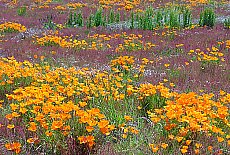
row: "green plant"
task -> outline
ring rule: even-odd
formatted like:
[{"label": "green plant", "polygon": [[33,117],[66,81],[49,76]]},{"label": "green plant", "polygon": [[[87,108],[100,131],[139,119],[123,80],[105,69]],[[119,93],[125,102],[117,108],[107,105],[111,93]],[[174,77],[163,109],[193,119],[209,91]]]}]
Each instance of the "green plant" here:
[{"label": "green plant", "polygon": [[94,17],[94,23],[96,27],[103,25],[103,12],[102,8],[101,8],[97,10]]},{"label": "green plant", "polygon": [[23,6],[17,9],[17,14],[20,16],[24,16],[26,13],[26,6]]},{"label": "green plant", "polygon": [[77,20],[77,25],[81,27],[84,26],[83,20],[83,16],[82,13],[78,13]]},{"label": "green plant", "polygon": [[201,12],[200,15],[199,25],[203,27],[203,26],[207,26],[213,28],[213,27],[215,24],[215,18],[216,18],[214,10],[211,8],[205,8],[204,11]]},{"label": "green plant", "polygon": [[184,29],[185,27],[189,27],[191,24],[191,12],[187,7],[184,11],[183,9],[183,25]]},{"label": "green plant", "polygon": [[175,10],[171,10],[169,14],[169,21],[168,26],[171,28],[180,27],[180,14]]},{"label": "green plant", "polygon": [[69,17],[67,21],[67,26],[70,27],[72,25],[73,21],[73,16],[72,12],[70,12]]},{"label": "green plant", "polygon": [[52,21],[54,17],[51,15],[47,15],[45,19],[41,19],[42,24],[43,22],[43,27],[47,29],[56,30],[57,26],[56,23],[55,23]]},{"label": "green plant", "polygon": [[114,10],[111,9],[109,13],[108,22],[108,24],[114,23],[115,21],[115,17]]},{"label": "green plant", "polygon": [[116,22],[119,23],[120,21],[120,15],[119,11],[116,15],[116,18],[115,16],[116,20],[115,18]]},{"label": "green plant", "polygon": [[131,22],[130,29],[134,29],[134,12],[132,10],[131,15]]},{"label": "green plant", "polygon": [[94,23],[93,22],[94,15],[92,14],[91,13],[89,17],[88,18],[86,26],[87,24],[87,28],[89,28],[93,27]]},{"label": "green plant", "polygon": [[74,27],[79,26],[80,27],[84,26],[83,17],[82,12],[79,12],[78,15],[75,11],[74,13],[74,15],[71,11],[70,14],[66,24],[68,28],[69,27]]},{"label": "green plant", "polygon": [[[150,6],[150,8],[147,8],[145,12],[143,14],[137,15],[136,16],[136,20],[138,23],[138,28],[141,29],[148,30],[152,30],[153,28],[153,10]],[[134,22],[134,16],[134,15],[131,14],[131,16],[133,16],[132,18]]]},{"label": "green plant", "polygon": [[224,21],[224,28],[226,29],[230,29],[230,18],[226,19]]},{"label": "green plant", "polygon": [[161,11],[158,11],[156,15],[156,26],[158,27],[163,26],[163,15]]}]

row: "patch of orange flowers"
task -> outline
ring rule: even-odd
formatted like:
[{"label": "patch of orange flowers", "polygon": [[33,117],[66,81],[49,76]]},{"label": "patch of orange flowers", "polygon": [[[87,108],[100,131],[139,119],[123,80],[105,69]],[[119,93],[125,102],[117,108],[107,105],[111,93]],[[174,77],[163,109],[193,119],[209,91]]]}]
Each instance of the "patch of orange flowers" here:
[{"label": "patch of orange flowers", "polygon": [[25,32],[26,31],[26,27],[18,23],[10,22],[6,22],[2,24],[0,24],[0,32]]}]

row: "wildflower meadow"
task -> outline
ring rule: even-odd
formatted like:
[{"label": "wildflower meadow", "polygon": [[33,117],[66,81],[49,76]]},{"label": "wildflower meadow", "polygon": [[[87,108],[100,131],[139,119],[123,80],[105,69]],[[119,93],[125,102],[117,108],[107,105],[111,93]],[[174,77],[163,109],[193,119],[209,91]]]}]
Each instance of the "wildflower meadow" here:
[{"label": "wildflower meadow", "polygon": [[0,0],[0,130],[0,155],[100,155],[214,155],[230,155],[230,0],[84,0]]}]

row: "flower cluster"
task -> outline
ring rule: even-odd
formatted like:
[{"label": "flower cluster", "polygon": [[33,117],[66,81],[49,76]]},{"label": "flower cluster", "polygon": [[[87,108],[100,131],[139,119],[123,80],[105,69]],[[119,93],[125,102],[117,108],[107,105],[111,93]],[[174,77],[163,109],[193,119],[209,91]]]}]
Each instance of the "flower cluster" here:
[{"label": "flower cluster", "polygon": [[[168,137],[171,141],[174,140],[183,145],[181,149],[181,153],[187,153],[189,145],[196,144],[191,141],[198,141],[194,135],[201,133],[205,133],[207,137],[216,136],[217,141],[221,143],[225,140],[229,142],[227,133],[230,126],[228,118],[229,116],[229,110],[227,104],[229,104],[230,99],[228,94],[222,91],[221,92],[222,95],[217,102],[213,98],[214,94],[207,94],[199,95],[193,92],[187,93],[178,94],[174,94],[173,98],[168,99],[166,102],[166,106],[162,107],[163,108],[156,109],[152,112],[148,112],[151,119],[155,124],[159,123],[164,124],[164,130],[168,133]],[[156,147],[151,146],[154,152]],[[195,152],[199,152],[198,147]]]},{"label": "flower cluster", "polygon": [[218,48],[213,46],[210,50],[210,48],[207,48],[207,52],[204,52],[199,49],[194,50],[190,50],[188,54],[191,55],[191,54],[195,54],[197,55],[197,59],[198,61],[209,62],[214,62],[225,61],[224,57],[223,59],[224,54],[221,52],[220,52]]},{"label": "flower cluster", "polygon": [[87,4],[81,3],[69,3],[68,2],[67,7],[74,9],[81,8],[87,6]]},{"label": "flower cluster", "polygon": [[[111,72],[92,70],[85,68],[78,70],[71,68],[66,69],[62,68],[52,68],[48,65],[43,66],[38,64],[32,64],[27,61],[22,62],[18,62],[13,58],[8,59],[2,58],[0,62],[3,67],[0,80],[3,87],[8,80],[10,80],[12,85],[8,86],[14,86],[15,82],[19,82],[20,84],[12,90],[12,94],[5,94],[10,103],[10,109],[5,116],[9,123],[8,122],[7,128],[12,131],[16,126],[15,121],[19,119],[23,119],[28,133],[34,135],[35,138],[27,137],[27,142],[31,144],[40,140],[39,137],[45,136],[52,139],[54,143],[58,142],[61,139],[54,139],[59,135],[66,137],[72,134],[77,135],[80,144],[87,144],[91,149],[95,143],[95,136],[101,135],[110,135],[115,128],[106,117],[94,103],[105,104],[104,102],[112,102],[124,100],[126,93],[130,96],[138,90],[135,85],[132,84],[131,75],[128,79],[132,68],[137,68],[137,75],[138,73],[138,67],[134,65],[134,57],[124,56],[111,61]],[[132,133],[137,134],[138,130],[133,127],[126,126],[123,130],[125,130],[124,135],[129,131]],[[24,77],[27,84],[21,81],[17,81],[17,78],[21,78]],[[142,63],[145,64],[149,61],[145,58]],[[121,67],[119,73],[115,70]],[[130,120],[127,116],[124,120]]]},{"label": "flower cluster", "polygon": [[8,149],[6,150],[13,151],[17,154],[20,153],[21,149],[21,144],[18,142],[15,142],[11,143],[7,143],[6,142],[5,147]]},{"label": "flower cluster", "polygon": [[18,23],[10,22],[6,22],[2,24],[0,24],[0,32],[25,32],[26,31],[26,27]]},{"label": "flower cluster", "polygon": [[[39,45],[44,46],[59,46],[65,48],[87,49],[92,50],[101,50],[114,48],[116,52],[131,51],[146,50],[156,46],[156,45],[151,42],[145,42],[141,40],[142,36],[143,35],[138,35],[132,34],[128,35],[125,33],[121,33],[123,34],[105,35],[100,34],[102,35],[97,34],[90,36],[88,36],[88,38],[81,40],[73,39],[73,36],[66,36],[48,35],[38,38],[36,38],[36,41]],[[117,40],[120,40],[124,43],[120,43],[117,47],[112,47],[110,43]],[[60,29],[62,28],[64,27],[60,27]]]}]

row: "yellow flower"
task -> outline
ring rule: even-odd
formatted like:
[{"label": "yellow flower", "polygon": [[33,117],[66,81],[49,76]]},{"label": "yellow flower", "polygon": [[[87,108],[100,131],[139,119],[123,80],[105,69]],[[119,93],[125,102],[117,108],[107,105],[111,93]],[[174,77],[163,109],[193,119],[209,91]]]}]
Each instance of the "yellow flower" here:
[{"label": "yellow flower", "polygon": [[183,138],[184,137],[176,137],[176,140],[179,142],[181,142]]},{"label": "yellow flower", "polygon": [[202,145],[203,144],[197,143],[195,143],[196,148],[200,148]]},{"label": "yellow flower", "polygon": [[168,147],[168,144],[164,143],[163,144],[162,142],[161,147],[165,149]]},{"label": "yellow flower", "polygon": [[164,65],[166,68],[170,66],[170,64],[164,64]]},{"label": "yellow flower", "polygon": [[12,129],[15,127],[13,124],[9,124],[8,126],[7,124],[7,128]]}]

